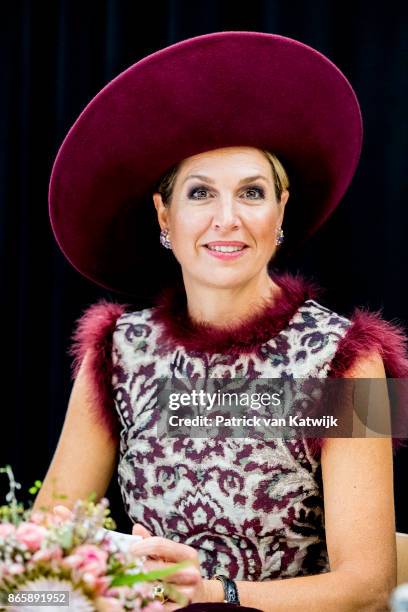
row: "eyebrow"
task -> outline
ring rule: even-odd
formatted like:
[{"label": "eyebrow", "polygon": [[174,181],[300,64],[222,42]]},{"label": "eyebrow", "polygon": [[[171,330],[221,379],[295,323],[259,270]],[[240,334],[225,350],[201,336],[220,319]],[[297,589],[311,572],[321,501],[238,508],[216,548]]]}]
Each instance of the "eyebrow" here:
[{"label": "eyebrow", "polygon": [[[187,178],[183,181],[183,185],[187,180],[194,179],[198,179],[207,182],[213,185],[215,181],[209,177],[207,177],[203,175],[190,175],[186,177]],[[240,185],[258,180],[262,180],[267,181],[267,180],[264,176],[260,175],[255,175],[253,176],[247,177],[240,180],[238,184]]]}]

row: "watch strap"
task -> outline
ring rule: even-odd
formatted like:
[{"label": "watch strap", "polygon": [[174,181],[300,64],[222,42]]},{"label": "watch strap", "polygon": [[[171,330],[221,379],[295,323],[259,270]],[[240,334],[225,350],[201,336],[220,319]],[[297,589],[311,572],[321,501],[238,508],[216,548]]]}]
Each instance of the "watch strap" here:
[{"label": "watch strap", "polygon": [[238,594],[238,590],[235,582],[229,578],[223,575],[216,574],[212,577],[221,581],[223,585],[224,593],[224,603],[230,603],[240,605],[239,595]]}]

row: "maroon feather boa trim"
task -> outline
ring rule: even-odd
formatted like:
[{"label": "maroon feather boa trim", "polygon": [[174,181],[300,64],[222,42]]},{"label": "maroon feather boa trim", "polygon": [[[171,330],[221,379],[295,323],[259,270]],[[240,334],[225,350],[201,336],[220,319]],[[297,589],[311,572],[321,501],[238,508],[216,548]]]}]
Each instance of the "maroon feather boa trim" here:
[{"label": "maroon feather boa trim", "polygon": [[112,357],[112,337],[116,324],[117,319],[125,312],[127,306],[102,300],[88,308],[78,320],[72,338],[72,342],[69,352],[74,358],[72,364],[72,376],[75,380],[85,356],[88,352],[87,358],[84,363],[86,378],[90,381],[91,395],[90,399],[97,421],[105,427],[113,440],[117,441],[119,437],[119,420],[114,407],[111,381],[113,372]]},{"label": "maroon feather boa trim", "polygon": [[[158,299],[152,314],[153,321],[163,323],[164,332],[163,339],[168,346],[181,342],[187,350],[235,353],[240,351],[250,352],[284,328],[298,307],[307,299],[315,299],[323,290],[313,281],[287,273],[272,277],[282,289],[282,294],[274,303],[265,305],[249,319],[231,328],[219,328],[203,323],[192,322],[186,314],[185,294],[180,287],[166,288]],[[128,306],[102,300],[88,308],[77,323],[70,352],[74,359],[72,367],[74,379],[76,377],[85,355],[89,351],[85,366],[94,393],[92,400],[98,421],[104,424],[113,438],[117,440],[119,435],[119,421],[114,408],[111,383],[113,371],[112,360],[112,336],[118,317],[128,310]],[[343,377],[356,361],[372,352],[378,352],[382,357],[387,377],[394,378],[408,378],[408,341],[406,332],[402,325],[384,320],[380,311],[373,312],[356,307],[349,319],[351,323],[344,336],[339,342],[336,353],[330,365],[329,377]],[[319,455],[325,438],[308,439],[308,447],[313,455]],[[397,416],[398,422],[408,422],[408,408],[401,402]],[[393,450],[407,443],[402,438],[393,438]]]},{"label": "maroon feather boa trim", "polygon": [[[374,352],[378,352],[383,360],[385,370],[387,378],[408,378],[408,340],[406,331],[401,324],[393,323],[383,319],[381,311],[369,311],[363,308],[355,308],[349,319],[352,324],[339,342],[336,353],[330,365],[330,371],[328,376],[342,378],[356,362],[359,358],[363,358]],[[396,431],[406,430],[406,425],[408,418],[408,408],[405,401],[400,401],[393,415],[393,424]],[[312,453],[316,455],[321,449],[324,443],[324,438],[308,439],[308,445]],[[393,437],[393,447],[394,453],[399,447],[408,445],[406,439]]]},{"label": "maroon feather boa trim", "polygon": [[276,296],[273,301],[265,299],[249,318],[235,322],[229,326],[220,327],[204,322],[192,320],[188,313],[185,290],[183,285],[178,285],[164,289],[156,302],[152,315],[152,321],[162,324],[163,330],[160,339],[163,352],[170,350],[180,344],[189,352],[220,353],[226,355],[235,355],[255,351],[263,343],[268,341],[285,328],[298,308],[308,299],[316,299],[324,290],[317,283],[302,276],[286,272],[278,274],[271,272],[271,277],[281,289],[280,295]]}]

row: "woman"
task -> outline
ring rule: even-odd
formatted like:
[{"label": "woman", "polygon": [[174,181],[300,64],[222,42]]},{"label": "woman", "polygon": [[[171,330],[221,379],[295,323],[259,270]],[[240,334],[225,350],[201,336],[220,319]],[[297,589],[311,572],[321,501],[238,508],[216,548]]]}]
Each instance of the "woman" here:
[{"label": "woman", "polygon": [[[190,391],[199,380],[316,377],[377,378],[406,376],[408,367],[403,329],[382,320],[378,314],[357,310],[349,320],[317,302],[318,286],[302,277],[268,270],[278,251],[294,249],[316,230],[334,210],[353,177],[361,150],[362,130],[359,106],[349,82],[329,60],[308,46],[284,37],[251,32],[223,32],[189,39],[149,56],[117,77],[86,108],[64,141],[54,166],[50,191],[50,212],[54,233],[66,257],[82,274],[105,287],[140,296],[146,287],[160,289],[167,284],[165,261],[151,265],[157,242],[152,230],[151,197],[161,231],[160,242],[180,265],[182,281],[163,290],[152,307],[141,310],[105,301],[88,308],[75,333],[75,381],[60,441],[35,507],[52,504],[52,482],[68,496],[67,506],[92,491],[102,497],[111,479],[119,452],[118,475],[125,507],[143,541],[134,545],[135,554],[148,556],[156,566],[190,557],[200,566],[172,577],[192,602],[233,602],[266,610],[386,610],[388,595],[395,584],[396,564],[392,474],[392,443],[389,437],[358,438],[346,437],[271,439],[171,438],[157,434],[163,380],[190,381]],[[178,606],[168,601],[167,610]]]}]

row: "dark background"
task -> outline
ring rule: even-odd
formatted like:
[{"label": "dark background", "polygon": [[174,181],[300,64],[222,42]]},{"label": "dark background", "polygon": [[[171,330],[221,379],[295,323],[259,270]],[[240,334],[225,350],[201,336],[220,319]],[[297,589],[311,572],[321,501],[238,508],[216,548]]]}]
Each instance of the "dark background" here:
[{"label": "dark background", "polygon": [[[92,285],[69,266],[55,244],[48,219],[47,198],[48,182],[53,160],[67,131],[89,100],[114,76],[144,56],[167,45],[192,36],[222,30],[254,30],[286,35],[310,45],[328,56],[347,75],[361,103],[365,132],[362,157],[355,177],[338,210],[309,243],[288,262],[288,269],[309,275],[326,288],[325,303],[347,317],[356,305],[382,310],[383,316],[408,328],[407,251],[408,206],[407,189],[408,3],[364,1],[290,0],[252,0],[239,7],[238,3],[213,0],[185,1],[76,0],[18,1],[1,3],[0,191],[0,254],[2,384],[0,465],[11,464],[17,479],[23,486],[19,499],[31,499],[25,492],[35,479],[44,477],[59,438],[71,389],[70,362],[67,351],[74,324],[85,308],[102,297],[121,301],[118,296]],[[397,529],[408,532],[408,501],[404,486],[408,469],[408,449],[401,449],[395,457],[395,478]],[[129,527],[115,481],[107,493],[120,530],[127,531]],[[0,492],[4,491],[5,478],[1,475]]]}]

